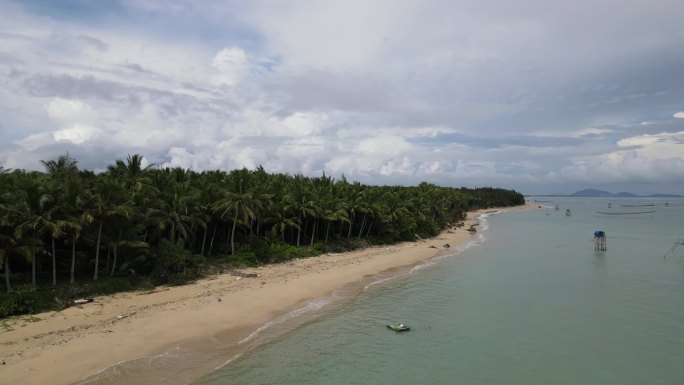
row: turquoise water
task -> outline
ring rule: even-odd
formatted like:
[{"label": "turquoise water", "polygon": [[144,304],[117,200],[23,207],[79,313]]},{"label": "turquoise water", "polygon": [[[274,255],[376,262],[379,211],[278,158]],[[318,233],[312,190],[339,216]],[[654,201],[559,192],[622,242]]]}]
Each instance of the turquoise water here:
[{"label": "turquoise water", "polygon": [[[472,246],[460,254],[426,264],[408,274],[367,288],[363,293],[282,336],[243,355],[199,381],[195,385],[282,384],[681,384],[684,380],[684,245],[666,258],[662,257],[684,234],[684,200],[642,200],[564,199],[542,204],[551,208],[532,211],[488,215]],[[643,211],[620,204],[655,203],[655,213],[623,216],[596,215],[595,211]],[[595,229],[607,233],[607,251],[595,252],[592,242]],[[413,328],[407,333],[395,333],[384,326],[391,321],[402,321]],[[564,215],[569,207],[572,216]]]}]

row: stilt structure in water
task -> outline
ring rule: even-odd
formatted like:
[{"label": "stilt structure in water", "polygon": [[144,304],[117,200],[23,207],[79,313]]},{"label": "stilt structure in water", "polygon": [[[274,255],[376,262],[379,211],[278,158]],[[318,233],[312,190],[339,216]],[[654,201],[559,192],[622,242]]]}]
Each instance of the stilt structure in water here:
[{"label": "stilt structure in water", "polygon": [[673,254],[676,249],[680,246],[684,246],[684,239],[681,238],[677,240],[669,251],[665,254],[663,258],[666,258],[669,254]]},{"label": "stilt structure in water", "polygon": [[598,251],[606,251],[606,235],[604,231],[598,230],[594,232],[594,240],[595,250]]},{"label": "stilt structure in water", "polygon": [[568,217],[571,216],[571,212],[570,209],[566,209],[565,215]]}]

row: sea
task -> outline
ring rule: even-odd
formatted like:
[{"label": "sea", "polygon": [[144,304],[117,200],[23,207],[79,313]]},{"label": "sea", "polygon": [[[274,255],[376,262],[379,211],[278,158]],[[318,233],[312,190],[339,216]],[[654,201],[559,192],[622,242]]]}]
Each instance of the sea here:
[{"label": "sea", "polygon": [[[540,384],[602,384],[684,384],[684,199],[624,198],[564,198],[528,197],[528,202],[541,207],[534,210],[511,212],[490,211],[481,217],[478,232],[460,248],[419,265],[368,278],[264,325],[242,342],[243,349],[225,350],[220,364],[193,385],[340,384]],[[386,327],[392,321],[408,325],[411,331],[398,333]],[[605,232],[605,250],[596,250],[595,231]]]}]

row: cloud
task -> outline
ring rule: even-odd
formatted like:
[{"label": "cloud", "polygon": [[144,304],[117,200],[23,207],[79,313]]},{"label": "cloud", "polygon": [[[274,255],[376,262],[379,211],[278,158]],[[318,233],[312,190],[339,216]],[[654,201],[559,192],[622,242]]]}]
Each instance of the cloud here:
[{"label": "cloud", "polygon": [[73,122],[92,121],[95,117],[95,112],[88,104],[78,100],[70,100],[59,98],[55,98],[49,102],[47,108],[48,116],[53,119],[62,122]]},{"label": "cloud", "polygon": [[92,138],[100,132],[100,130],[94,127],[87,126],[79,124],[75,124],[70,127],[58,130],[54,134],[54,139],[57,141],[63,141],[68,142],[79,145],[84,143]]},{"label": "cloud", "polygon": [[[684,63],[684,30],[678,17],[684,10],[684,3],[651,4],[591,3],[592,13],[586,13],[587,0],[540,7],[536,0],[483,2],[413,1],[310,1],[196,2],[188,1],[125,1],[105,5],[79,1],[69,8],[8,4],[0,17],[0,161],[7,167],[40,168],[38,161],[70,151],[82,166],[98,169],[131,153],[142,153],[154,164],[204,169],[263,166],[276,172],[328,173],[370,183],[416,183],[422,180],[454,185],[495,185],[562,190],[553,186],[598,179],[626,183],[656,183],[680,189],[681,124],[663,115],[663,111],[679,111],[684,93],[684,79],[679,74]],[[672,116],[684,119],[684,111]]]},{"label": "cloud", "polygon": [[246,73],[248,69],[247,56],[243,50],[237,47],[233,47],[229,48],[224,48],[216,54],[212,61],[212,66],[216,72],[212,80],[215,84],[219,85],[234,86],[239,82]]},{"label": "cloud", "polygon": [[681,156],[684,151],[684,131],[680,132],[662,133],[651,135],[641,135],[622,139],[617,142],[618,149],[608,153],[582,158],[556,172],[549,174],[552,180],[556,181],[563,180],[582,181],[588,183],[595,181],[618,183],[625,183],[637,181],[644,183],[684,183],[684,160]]}]

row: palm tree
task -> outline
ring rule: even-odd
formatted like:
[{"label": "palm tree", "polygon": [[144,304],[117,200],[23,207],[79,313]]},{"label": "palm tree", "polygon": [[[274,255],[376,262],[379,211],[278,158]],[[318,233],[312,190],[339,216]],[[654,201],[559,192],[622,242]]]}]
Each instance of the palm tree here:
[{"label": "palm tree", "polygon": [[227,179],[227,190],[222,198],[215,205],[215,209],[221,212],[221,218],[224,219],[231,214],[232,218],[232,225],[230,241],[231,247],[231,255],[235,254],[234,238],[236,228],[238,223],[246,224],[255,217],[255,206],[259,203],[255,201],[254,196],[250,189],[249,182],[249,171],[243,168],[242,170],[235,170],[230,173]]},{"label": "palm tree", "polygon": [[298,227],[297,240],[296,245],[300,246],[301,231],[302,229],[301,223],[303,218],[305,220],[304,227],[306,229],[306,220],[310,217],[315,217],[314,203],[310,198],[310,194],[307,188],[306,179],[301,175],[299,174],[295,176],[290,185],[290,190],[285,198],[287,204],[284,209],[287,211],[292,211],[296,213],[300,226]]},{"label": "palm tree", "polygon": [[93,280],[97,280],[99,271],[99,261],[100,247],[103,227],[108,218],[115,216],[121,216],[128,218],[133,211],[132,202],[127,199],[123,186],[114,179],[107,175],[101,175],[97,179],[88,194],[88,206],[84,213],[84,218],[89,222],[97,222],[98,226],[95,250],[95,263],[93,276]]},{"label": "palm tree", "polygon": [[52,196],[46,192],[44,180],[40,176],[36,175],[26,174],[20,181],[20,185],[18,193],[18,205],[15,206],[19,217],[19,222],[15,230],[15,237],[31,247],[32,280],[32,284],[36,286],[36,253],[43,245],[42,239],[38,236],[45,231],[53,237],[59,236],[61,232],[57,223],[52,220],[52,215],[56,207],[50,205],[50,200]]},{"label": "palm tree", "polygon": [[[12,192],[14,189],[14,177],[8,173],[4,168],[0,172],[0,261],[3,265],[5,278],[6,289],[7,293],[11,291],[10,273],[10,256],[15,253],[17,245],[16,241],[12,234],[17,222],[16,217],[16,211],[12,207],[15,196]],[[27,258],[31,256],[26,255]]]},{"label": "palm tree", "polygon": [[80,237],[84,225],[88,224],[92,218],[84,214],[85,204],[84,205],[85,192],[79,179],[70,179],[64,190],[63,200],[61,204],[65,212],[64,216],[61,220],[62,227],[67,229],[71,237],[71,245],[70,284],[75,283],[76,247],[77,242]]}]

